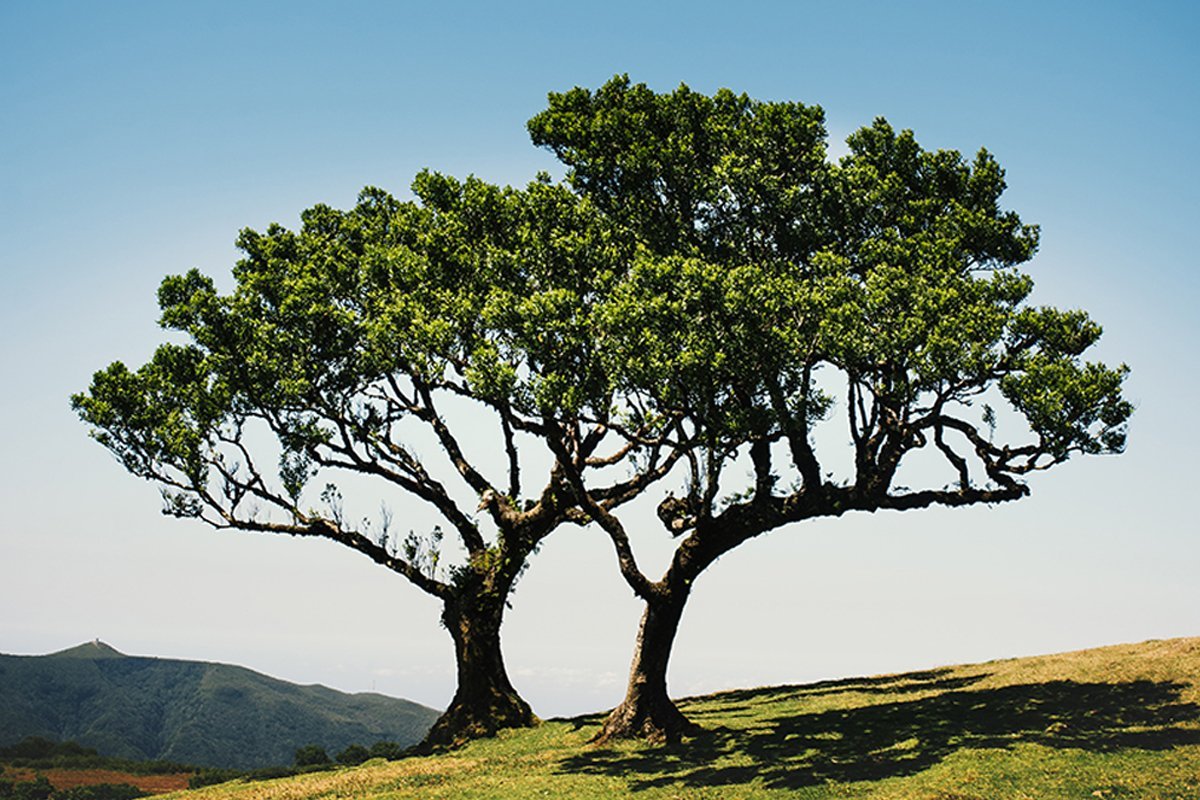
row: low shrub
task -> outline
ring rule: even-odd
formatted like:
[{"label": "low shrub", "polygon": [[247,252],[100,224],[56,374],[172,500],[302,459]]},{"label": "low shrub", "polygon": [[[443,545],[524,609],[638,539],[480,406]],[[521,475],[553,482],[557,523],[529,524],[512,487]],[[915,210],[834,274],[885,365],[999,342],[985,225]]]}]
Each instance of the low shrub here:
[{"label": "low shrub", "polygon": [[337,755],[336,759],[339,764],[350,766],[355,766],[361,764],[372,757],[370,751],[364,746],[357,744],[351,744]]},{"label": "low shrub", "polygon": [[384,758],[390,760],[397,760],[403,758],[407,753],[407,748],[394,741],[380,741],[372,745],[369,751],[369,758]]},{"label": "low shrub", "polygon": [[313,744],[298,748],[295,752],[294,757],[294,762],[296,766],[301,767],[327,764],[331,763],[330,759],[323,747]]}]

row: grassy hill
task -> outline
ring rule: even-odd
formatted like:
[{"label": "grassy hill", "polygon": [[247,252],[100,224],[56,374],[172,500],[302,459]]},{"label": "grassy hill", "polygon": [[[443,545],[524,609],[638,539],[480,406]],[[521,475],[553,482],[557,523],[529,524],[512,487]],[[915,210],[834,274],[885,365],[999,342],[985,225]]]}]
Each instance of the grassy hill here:
[{"label": "grassy hill", "polygon": [[0,656],[0,746],[10,745],[29,735],[76,741],[105,755],[138,760],[164,760],[206,766],[245,768],[291,763],[296,747],[315,742],[334,753],[352,743],[368,745],[383,739],[410,745],[421,739],[438,712],[411,702],[374,694],[345,694],[320,686],[298,686],[232,665],[126,656],[97,641],[49,656]]},{"label": "grassy hill", "polygon": [[1131,645],[886,676],[729,692],[686,700],[682,707],[709,732],[674,748],[651,747],[633,743],[601,747],[586,744],[600,722],[600,716],[546,722],[537,729],[512,732],[443,755],[392,762],[369,762],[361,767],[258,784],[234,783],[177,795],[188,800],[343,797],[368,798],[608,798],[634,795],[645,800],[676,798],[846,798],[946,800],[998,800],[1006,798],[1195,799],[1200,796],[1200,637]]}]

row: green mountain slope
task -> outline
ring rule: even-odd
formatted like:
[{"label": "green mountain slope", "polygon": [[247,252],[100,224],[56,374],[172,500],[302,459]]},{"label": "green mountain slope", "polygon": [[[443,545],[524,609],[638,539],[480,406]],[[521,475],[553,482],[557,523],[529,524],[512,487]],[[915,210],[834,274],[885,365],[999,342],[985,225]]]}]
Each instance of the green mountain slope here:
[{"label": "green mountain slope", "polygon": [[199,765],[247,768],[290,763],[296,747],[316,742],[333,754],[352,743],[368,745],[384,739],[407,745],[420,740],[439,712],[411,702],[375,694],[345,694],[320,686],[301,686],[277,680],[244,668],[221,664],[126,656],[98,641],[46,656],[0,656],[0,747],[29,735],[76,741],[105,755],[136,759],[161,759]]},{"label": "green mountain slope", "polygon": [[847,799],[868,800],[1194,800],[1200,797],[1200,638],[1150,642],[894,675],[727,692],[682,701],[682,710],[706,729],[704,734],[669,748],[629,742],[603,746],[588,745],[603,716],[545,722],[536,729],[506,732],[441,755],[386,762],[262,783],[232,783],[172,796],[182,800],[252,800],[269,797],[305,800],[334,797],[387,800],[531,800],[538,798],[673,800]]}]

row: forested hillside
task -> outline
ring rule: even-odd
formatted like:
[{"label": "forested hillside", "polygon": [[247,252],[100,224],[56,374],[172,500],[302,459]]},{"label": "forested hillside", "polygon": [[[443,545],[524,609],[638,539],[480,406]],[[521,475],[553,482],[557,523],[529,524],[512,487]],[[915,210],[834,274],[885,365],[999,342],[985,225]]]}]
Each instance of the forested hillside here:
[{"label": "forested hillside", "polygon": [[233,665],[127,656],[102,643],[94,642],[47,656],[0,656],[0,747],[32,735],[60,741],[73,740],[107,755],[140,760],[165,760],[207,766],[246,768],[291,763],[297,747],[315,743],[334,753],[355,742],[367,746],[384,739],[406,745],[419,741],[439,712],[412,702],[376,694],[346,694],[321,686],[298,686]]}]

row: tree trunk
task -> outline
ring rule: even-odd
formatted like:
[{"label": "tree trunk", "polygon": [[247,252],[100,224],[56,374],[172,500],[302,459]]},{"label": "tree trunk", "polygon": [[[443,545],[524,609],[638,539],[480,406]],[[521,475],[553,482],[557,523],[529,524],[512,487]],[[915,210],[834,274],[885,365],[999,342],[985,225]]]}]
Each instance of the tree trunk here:
[{"label": "tree trunk", "polygon": [[669,658],[688,595],[685,584],[648,601],[641,620],[625,699],[607,718],[600,732],[593,738],[593,742],[602,743],[612,739],[639,738],[655,742],[677,742],[682,736],[698,734],[702,729],[685,718],[668,696],[666,678]]},{"label": "tree trunk", "polygon": [[505,669],[500,644],[500,627],[504,606],[504,597],[476,596],[446,601],[442,615],[443,622],[454,640],[457,666],[457,690],[449,706],[429,731],[423,743],[425,747],[454,746],[474,738],[493,735],[500,729],[532,726],[538,722],[531,709],[512,686]]}]

